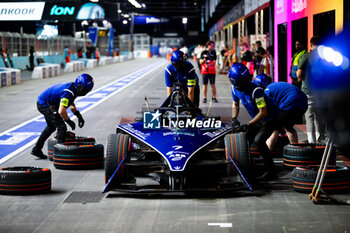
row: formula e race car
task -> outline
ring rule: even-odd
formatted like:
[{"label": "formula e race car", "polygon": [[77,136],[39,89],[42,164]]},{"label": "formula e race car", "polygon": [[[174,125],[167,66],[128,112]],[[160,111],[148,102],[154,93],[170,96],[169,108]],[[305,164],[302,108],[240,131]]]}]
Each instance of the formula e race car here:
[{"label": "formula e race car", "polygon": [[238,133],[232,134],[231,122],[227,123],[222,122],[220,117],[209,117],[203,114],[201,109],[197,108],[180,88],[176,87],[162,105],[152,111],[144,111],[142,119],[122,122],[117,126],[116,133],[108,136],[105,163],[105,186],[103,193],[112,190],[138,193],[143,192],[149,193],[156,192],[176,192],[235,190],[247,187],[252,191],[249,183],[251,178],[251,160],[245,133]]}]

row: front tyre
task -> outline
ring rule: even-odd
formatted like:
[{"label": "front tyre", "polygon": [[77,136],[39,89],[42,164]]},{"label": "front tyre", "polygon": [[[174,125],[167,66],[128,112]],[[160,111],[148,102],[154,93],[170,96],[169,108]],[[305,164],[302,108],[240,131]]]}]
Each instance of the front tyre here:
[{"label": "front tyre", "polygon": [[[252,165],[249,151],[248,146],[247,138],[246,137],[246,133],[240,132],[242,133],[228,134],[226,135],[224,140],[225,144],[226,160],[231,161],[229,157],[230,157],[238,164],[242,171],[244,175],[246,175],[248,180],[252,180]],[[231,176],[237,174],[237,172],[233,164],[229,163],[228,165],[227,172],[229,176]]]},{"label": "front tyre", "polygon": [[[131,140],[130,136],[125,134],[117,133],[119,134],[109,134],[107,141],[107,146],[105,164],[105,184],[107,184],[109,180],[112,176],[120,164],[118,171],[113,178],[112,184],[116,185],[120,185],[122,182],[126,181],[129,176],[128,170],[125,166],[124,163],[130,162],[130,158]],[[122,160],[124,164],[121,164]]]}]

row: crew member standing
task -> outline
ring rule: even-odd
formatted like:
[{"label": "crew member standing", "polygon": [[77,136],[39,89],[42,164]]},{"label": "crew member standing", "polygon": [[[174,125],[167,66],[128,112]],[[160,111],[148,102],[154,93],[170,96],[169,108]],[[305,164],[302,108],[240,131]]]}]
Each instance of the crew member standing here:
[{"label": "crew member standing", "polygon": [[87,74],[83,74],[76,78],[75,82],[61,83],[50,87],[40,94],[37,101],[37,108],[40,113],[44,115],[45,120],[47,124],[46,128],[44,129],[32,150],[31,154],[42,159],[46,159],[48,157],[42,153],[42,149],[45,142],[57,128],[57,143],[64,143],[67,129],[65,122],[74,130],[75,128],[75,123],[68,117],[67,108],[70,108],[73,113],[77,116],[79,128],[83,128],[85,122],[82,116],[75,106],[74,101],[76,97],[85,95],[92,90],[94,83],[93,78]]},{"label": "crew member standing", "polygon": [[65,58],[65,62],[68,63],[71,61],[71,50],[67,47],[69,46],[65,46],[64,53]]},{"label": "crew member standing", "polygon": [[210,81],[212,94],[212,101],[216,103],[218,103],[216,96],[215,76],[216,76],[216,52],[214,48],[215,43],[212,41],[208,41],[206,44],[206,50],[203,51],[199,60],[199,62],[201,65],[201,72],[203,80],[203,103],[207,103],[207,98],[208,80]]},{"label": "crew member standing", "polygon": [[313,95],[309,92],[308,83],[308,73],[306,72],[309,59],[317,48],[320,40],[319,36],[315,36],[310,39],[311,48],[311,52],[303,55],[299,64],[297,73],[298,81],[301,85],[301,90],[307,95],[308,99],[308,108],[305,114],[305,118],[307,131],[308,141],[310,143],[324,143],[326,131],[326,127],[323,121],[320,117],[320,114],[316,111],[316,107],[315,102]]},{"label": "crew member standing", "polygon": [[301,88],[301,82],[298,82],[297,78],[297,74],[298,66],[301,60],[301,58],[306,52],[306,51],[303,46],[301,42],[297,40],[295,43],[295,45],[296,53],[293,55],[292,60],[291,72],[290,75],[292,79],[292,84],[300,88]]}]

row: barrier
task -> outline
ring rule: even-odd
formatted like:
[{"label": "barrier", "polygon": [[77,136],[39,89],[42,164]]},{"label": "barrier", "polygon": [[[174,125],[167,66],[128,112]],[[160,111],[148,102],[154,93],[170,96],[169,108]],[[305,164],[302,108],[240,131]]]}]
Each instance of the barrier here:
[{"label": "barrier", "polygon": [[56,64],[44,63],[42,63],[38,66],[34,67],[34,69],[32,73],[32,79],[37,79],[48,78],[60,75],[60,65]]},{"label": "barrier", "polygon": [[111,64],[113,63],[113,58],[111,57],[102,56],[99,61],[99,65],[101,66]]},{"label": "barrier", "polygon": [[82,61],[72,61],[68,63],[66,63],[66,68],[65,66],[64,72],[75,72],[80,71],[84,69],[85,69],[84,62]]},{"label": "barrier", "polygon": [[144,51],[138,50],[133,52],[133,56],[136,58],[144,58],[151,57],[151,55],[149,51]]},{"label": "barrier", "polygon": [[119,55],[119,60],[120,62],[127,61],[128,60],[128,56],[126,55],[121,55],[120,57]]},{"label": "barrier", "polygon": [[0,87],[8,86],[17,84],[21,82],[21,73],[19,69],[7,68],[0,68]]},{"label": "barrier", "polygon": [[97,59],[86,59],[82,58],[84,59],[79,59],[79,61],[83,61],[84,63],[85,68],[93,68],[97,67]]}]

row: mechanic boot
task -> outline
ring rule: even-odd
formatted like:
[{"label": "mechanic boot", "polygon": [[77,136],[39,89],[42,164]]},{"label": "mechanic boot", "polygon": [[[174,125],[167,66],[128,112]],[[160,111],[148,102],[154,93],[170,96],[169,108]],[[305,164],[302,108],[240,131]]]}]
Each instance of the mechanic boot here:
[{"label": "mechanic boot", "polygon": [[203,103],[207,103],[207,99],[205,97],[203,100]]},{"label": "mechanic boot", "polygon": [[274,180],[278,178],[276,172],[274,171],[266,171],[268,172],[264,172],[261,176],[257,177],[257,181],[260,182],[269,181]]},{"label": "mechanic boot", "polygon": [[45,154],[44,155],[42,151],[38,149],[34,146],[31,152],[31,154],[41,159],[47,159],[47,156]]},{"label": "mechanic boot", "polygon": [[218,100],[216,98],[212,98],[212,100],[214,103],[218,103]]}]

